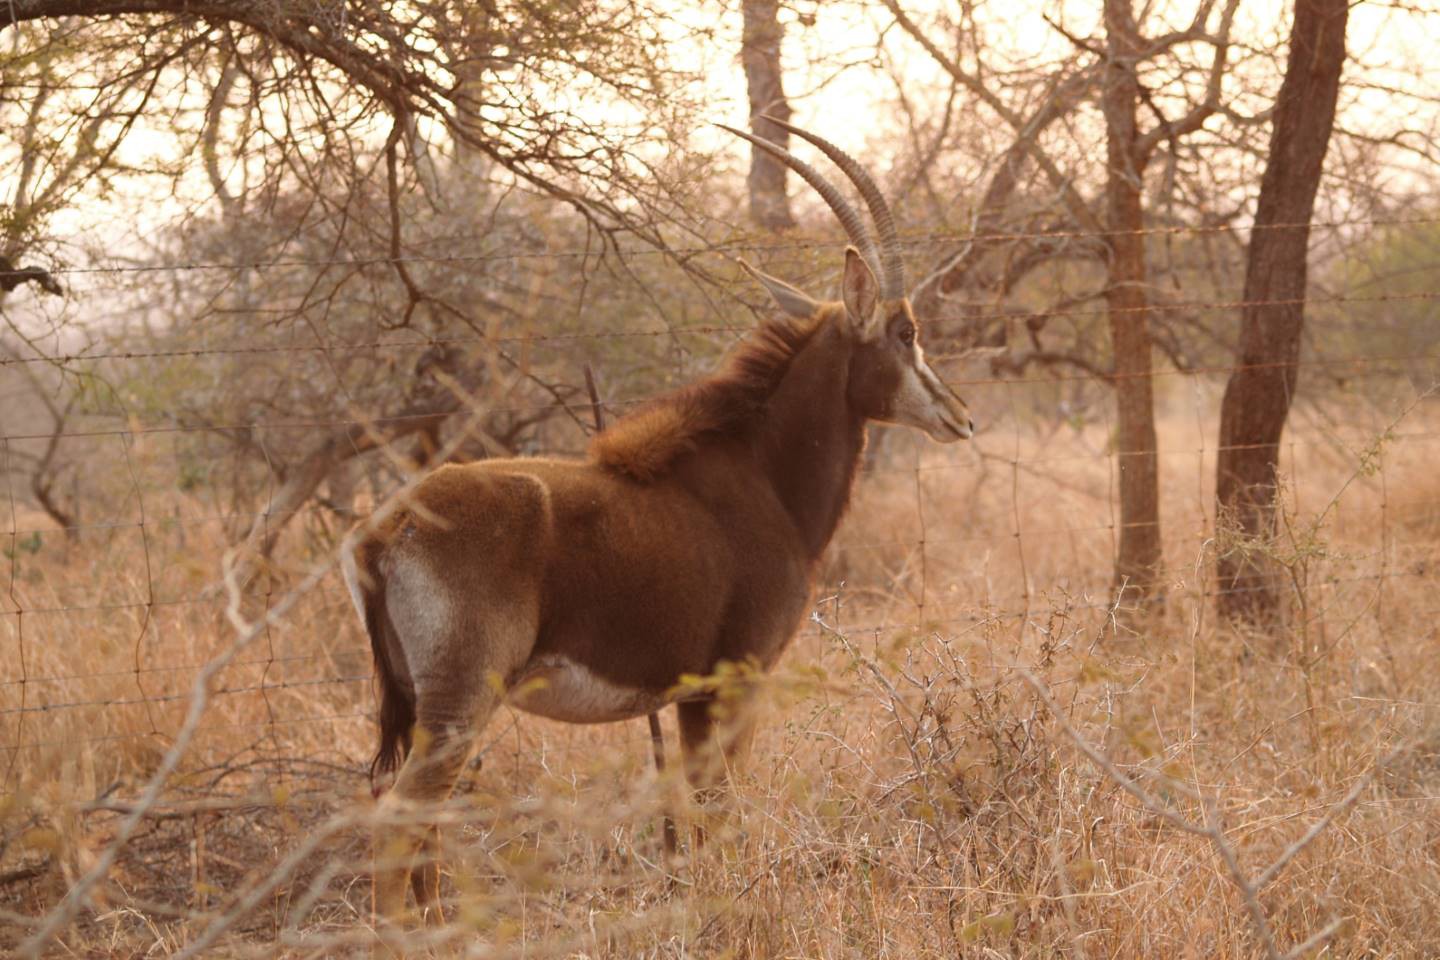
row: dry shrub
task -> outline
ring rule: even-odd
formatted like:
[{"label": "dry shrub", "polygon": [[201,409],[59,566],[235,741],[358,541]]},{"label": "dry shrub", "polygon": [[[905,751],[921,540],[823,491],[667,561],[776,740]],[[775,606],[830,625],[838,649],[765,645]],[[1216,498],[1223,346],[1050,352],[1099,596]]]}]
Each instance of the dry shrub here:
[{"label": "dry shrub", "polygon": [[[1440,744],[1433,589],[1436,481],[1425,440],[1400,436],[1383,445],[1376,470],[1358,469],[1384,427],[1312,434],[1285,452],[1290,519],[1308,535],[1301,610],[1279,634],[1227,628],[1213,622],[1206,512],[1213,461],[1198,443],[1213,427],[1176,414],[1163,424],[1171,578],[1165,606],[1118,616],[1109,609],[1110,475],[1103,425],[1016,427],[1018,435],[917,457],[900,443],[868,473],[825,571],[815,614],[774,676],[757,686],[763,719],[748,767],[717,811],[682,803],[675,767],[656,778],[642,722],[574,728],[502,711],[482,737],[482,760],[440,811],[449,924],[411,932],[410,945],[439,955],[632,957],[1266,956],[1246,899],[1213,841],[1178,830],[1080,751],[1025,677],[1034,675],[1072,728],[1164,809],[1201,824],[1208,802],[1244,876],[1255,878],[1359,783],[1359,794],[1254,898],[1282,953],[1339,919],[1328,956],[1426,956],[1440,939],[1434,906],[1440,886]],[[342,588],[332,577],[261,635],[217,680],[201,732],[165,795],[55,955],[174,955],[214,938],[202,953],[308,957],[366,949],[369,907],[368,656]],[[192,525],[21,556],[17,578],[22,616],[4,616],[0,730],[11,750],[0,838],[0,939],[16,943],[104,847],[174,735],[196,665],[231,642],[220,592],[206,592],[227,535]],[[662,809],[685,816],[681,862],[666,864],[658,823]],[[689,821],[704,819],[709,843],[690,843]],[[300,568],[314,560],[296,543],[287,554]],[[1322,525],[1312,522],[1343,489]]]}]

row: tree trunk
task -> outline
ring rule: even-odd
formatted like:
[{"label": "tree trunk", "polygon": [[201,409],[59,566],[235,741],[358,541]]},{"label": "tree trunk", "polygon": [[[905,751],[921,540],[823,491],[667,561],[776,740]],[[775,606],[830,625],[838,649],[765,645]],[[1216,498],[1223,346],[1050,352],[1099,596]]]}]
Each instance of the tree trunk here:
[{"label": "tree trunk", "polygon": [[1105,18],[1111,63],[1106,69],[1101,101],[1107,125],[1106,227],[1109,232],[1110,260],[1106,295],[1113,350],[1117,421],[1116,439],[1121,527],[1115,566],[1116,587],[1124,589],[1123,601],[1148,597],[1157,590],[1162,565],[1156,429],[1154,424],[1151,343],[1149,325],[1142,209],[1143,172],[1147,157],[1137,144],[1138,83],[1132,66],[1140,45],[1129,0],[1105,0]]},{"label": "tree trunk", "polygon": [[[778,19],[779,0],[743,0],[742,60],[747,82],[752,133],[787,148],[789,133],[759,117],[766,114],[788,122],[792,113],[783,91],[780,58],[780,48],[783,31]],[[759,225],[770,230],[785,230],[795,225],[786,194],[787,168],[783,163],[757,147],[753,147],[748,180],[750,217]]]},{"label": "tree trunk", "polygon": [[1232,372],[1222,401],[1217,472],[1217,526],[1223,548],[1218,561],[1219,612],[1229,620],[1274,621],[1281,609],[1276,567],[1259,547],[1274,534],[1279,444],[1296,387],[1307,278],[1309,224],[1333,124],[1345,51],[1348,0],[1296,0],[1287,69],[1278,97],[1266,169],[1262,179],[1256,221],[1248,251],[1237,368]]}]

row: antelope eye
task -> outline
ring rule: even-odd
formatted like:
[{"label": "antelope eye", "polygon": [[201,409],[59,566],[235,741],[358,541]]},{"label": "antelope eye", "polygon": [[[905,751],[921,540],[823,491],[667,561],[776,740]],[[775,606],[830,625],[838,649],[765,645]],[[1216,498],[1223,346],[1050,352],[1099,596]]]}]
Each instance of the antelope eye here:
[{"label": "antelope eye", "polygon": [[916,330],[913,324],[907,323],[898,329],[897,336],[902,343],[908,347],[914,344],[916,336]]}]

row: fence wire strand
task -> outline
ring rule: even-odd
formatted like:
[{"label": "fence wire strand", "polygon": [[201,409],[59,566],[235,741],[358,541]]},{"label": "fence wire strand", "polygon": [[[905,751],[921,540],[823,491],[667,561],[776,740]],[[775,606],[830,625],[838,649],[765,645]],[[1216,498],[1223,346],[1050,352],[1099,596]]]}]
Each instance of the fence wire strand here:
[{"label": "fence wire strand", "polygon": [[[617,254],[597,248],[582,248],[460,254],[390,254],[362,257],[303,258],[239,261],[184,261],[156,264],[146,263],[76,266],[56,265],[50,272],[77,276],[97,274],[138,274],[179,271],[262,271],[270,269],[387,266],[397,263],[451,265],[538,260],[598,259]],[[1440,217],[1380,217],[1263,224],[1170,225],[1121,230],[1074,230],[1043,232],[990,232],[979,235],[951,230],[901,234],[900,243],[910,250],[941,246],[956,246],[975,242],[1006,243],[1022,241],[1105,240],[1126,236],[1164,237],[1221,235],[1239,233],[1330,230],[1382,227],[1426,226],[1440,223]],[[736,251],[775,252],[785,251],[806,252],[821,249],[843,250],[849,241],[809,237],[790,241],[765,241],[750,237],[706,244],[625,249],[618,255],[627,258],[685,258]]]},{"label": "fence wire strand", "polygon": [[[33,603],[17,577],[21,553],[15,548],[23,538],[60,533],[68,535],[135,530],[146,543],[142,555],[147,568],[151,562],[150,529],[156,522],[165,531],[265,523],[269,510],[166,517],[146,525],[143,488],[126,444],[141,436],[288,430],[310,431],[352,427],[374,428],[417,420],[434,420],[436,415],[318,418],[195,425],[129,425],[112,429],[63,430],[46,433],[9,433],[0,436],[6,455],[10,513],[7,598],[11,609],[0,611],[0,620],[13,622],[18,650],[18,678],[0,678],[0,688],[19,687],[19,704],[0,707],[0,717],[43,715],[77,709],[172,704],[185,698],[182,693],[147,693],[146,676],[194,672],[204,665],[160,666],[145,663],[144,642],[159,608],[218,607],[222,599],[215,595],[167,596],[157,591],[155,571],[147,570],[142,577],[145,599],[90,602]],[[57,439],[73,440],[118,437],[139,519],[29,526],[21,525],[13,484],[12,443]],[[1113,493],[1104,497],[1112,513],[1108,523],[1034,527],[1022,524],[1019,490],[1026,482],[1021,471],[1029,468],[1112,460],[1107,454],[1081,453],[1025,455],[1017,428],[1010,457],[980,450],[980,457],[997,459],[1012,472],[1011,508],[1015,528],[1008,534],[981,533],[952,538],[925,532],[922,477],[939,473],[962,474],[976,470],[976,460],[938,463],[919,462],[907,467],[870,464],[862,468],[863,475],[912,474],[922,531],[918,537],[841,541],[831,548],[830,556],[911,548],[919,550],[922,567],[929,562],[928,550],[1010,540],[1023,571],[1025,539],[1053,539],[1100,533],[1116,537],[1123,526],[1113,514]],[[132,668],[61,675],[29,675],[23,634],[36,617],[116,613],[138,611]],[[23,359],[17,362],[66,362],[78,359],[145,360],[208,355],[327,352],[336,349],[417,349],[437,344],[484,343],[485,337],[454,337],[415,342],[377,341],[368,343],[210,348],[142,352],[130,351],[85,355],[65,354]],[[260,667],[261,682],[214,690],[217,697],[256,693],[265,697],[268,722],[279,720],[268,693],[300,688],[355,683],[366,677],[351,675],[268,681],[269,672],[278,667],[330,658],[330,654],[278,654],[271,636],[266,657],[235,662],[233,668]],[[129,677],[138,695],[31,703],[32,690],[39,685],[122,678]],[[1013,391],[1026,384],[1061,384],[1095,380],[1094,374],[1050,371],[1036,375],[973,377],[956,383],[962,387],[1004,386],[1011,416],[1017,423],[1021,417]],[[1415,363],[1414,354],[1381,355],[1300,359],[1294,366],[1299,369],[1371,368],[1358,375],[1393,378],[1395,365]],[[500,338],[502,342],[583,341],[618,336],[656,336],[670,333],[735,334],[749,328],[725,325],[639,333],[616,331]],[[1155,371],[1153,376],[1197,378],[1278,366],[1274,364],[1231,364]],[[1221,451],[1250,448],[1243,445],[1207,445],[1203,439],[1198,450],[1162,448],[1157,453],[1162,460],[1195,457],[1201,465]],[[919,618],[935,625],[1023,617],[1027,608],[956,618]],[[1344,442],[1333,436],[1299,439],[1293,433],[1287,442],[1292,461],[1300,448],[1332,449]],[[298,517],[334,517],[350,523],[364,516],[312,503],[295,512]],[[1331,303],[1440,298],[1440,290],[1420,294],[1355,298],[1334,297],[1310,302]],[[1440,430],[1390,431],[1388,441],[1408,443],[1433,442]],[[1406,571],[1383,569],[1378,575],[1327,579],[1327,586],[1415,575]],[[489,412],[536,413],[561,407],[561,403],[491,406]],[[1389,517],[1396,507],[1385,495],[1377,507],[1382,535],[1388,536]],[[20,743],[21,728],[13,727],[10,741],[0,744],[14,756],[39,742]],[[610,398],[606,404],[622,410],[649,402],[648,395]],[[1199,305],[1209,309],[1232,310],[1257,304],[1235,301]],[[1197,471],[1197,501],[1204,507],[1203,478]],[[863,630],[894,628],[893,623],[874,623],[855,628]],[[1025,574],[1020,598],[1030,598],[1029,574]],[[1213,590],[1196,595],[1196,599],[1214,599],[1220,593]],[[1084,595],[1101,595],[1105,591],[1094,584]],[[1440,506],[1439,502],[1417,501],[1413,507]],[[1193,536],[1202,541],[1207,534],[1203,525]],[[1081,604],[1084,609],[1103,609],[1104,604]],[[922,593],[918,608],[923,616],[926,601]],[[1349,509],[1352,519],[1366,507]],[[1428,223],[1440,221],[1417,220],[1394,223]]]},{"label": "fence wire strand", "polygon": [[[223,422],[159,422],[92,414],[48,431],[8,428],[0,437],[9,519],[0,527],[7,581],[0,593],[0,800],[17,795],[29,763],[84,750],[126,756],[152,750],[174,771],[188,748],[202,764],[221,764],[209,742],[244,730],[250,755],[320,757],[359,781],[375,711],[368,644],[330,567],[343,529],[376,516],[370,505],[309,497],[291,511],[278,506],[295,440],[338,436],[376,469],[364,479],[364,494],[383,505],[384,485],[414,482],[416,464],[395,439],[422,424],[443,424],[449,453],[471,440],[492,451],[480,425],[486,417],[541,418],[582,409],[582,393],[550,388],[548,402],[506,394],[491,404],[445,379],[457,402],[441,412],[366,414],[349,389],[338,356],[371,353],[391,361],[437,348],[587,348],[668,338],[681,373],[690,345],[713,350],[754,329],[751,325],[716,323],[629,329],[327,341],[314,327],[315,343],[160,344],[152,349],[96,348],[0,358],[0,371],[103,362],[128,371],[181,360],[271,358],[280,377],[315,377],[344,413],[239,417]],[[881,449],[862,464],[852,519],[826,553],[815,613],[796,635],[817,650],[836,642],[837,632],[892,649],[921,636],[970,636],[990,629],[1039,634],[1055,616],[1114,619],[1115,585],[1093,557],[1118,546],[1116,423],[1108,397],[1052,423],[1026,405],[1044,390],[1049,398],[1121,378],[1093,370],[1040,366],[1006,374],[993,365],[989,372],[948,379],[961,392],[986,396],[994,418],[958,456]],[[1319,402],[1293,413],[1283,446],[1294,511],[1327,493],[1313,475],[1319,462],[1362,479],[1327,515],[1351,552],[1327,552],[1303,586],[1321,606],[1359,598],[1378,621],[1394,623],[1389,593],[1425,591],[1440,557],[1407,523],[1440,529],[1440,499],[1398,492],[1393,478],[1432,459],[1440,422],[1424,415],[1386,427]],[[1270,444],[1219,444],[1206,411],[1214,384],[1239,372],[1282,369],[1363,389],[1424,393],[1415,383],[1440,357],[1378,348],[1347,356],[1304,355],[1294,363],[1176,362],[1145,375],[1185,392],[1193,413],[1193,439],[1162,435],[1155,459],[1167,478],[1161,524],[1170,553],[1164,589],[1129,602],[1139,612],[1192,611],[1271,586],[1222,586],[1193,570],[1214,560],[1213,474],[1217,457]],[[95,453],[119,495],[107,514],[47,523],[20,481],[36,445],[61,443]],[[56,269],[72,276],[468,263],[595,257],[594,250],[464,255],[107,265]],[[231,502],[187,492],[178,478],[195,459],[193,437],[247,446],[264,478]],[[1146,311],[1230,314],[1260,308],[1436,303],[1438,290],[1274,300],[1223,299],[1153,304]],[[573,743],[513,716],[487,733],[487,751],[501,741],[540,746],[544,760],[586,761],[594,745]],[[223,578],[194,564],[248,539],[266,544],[255,587],[237,588],[230,554]],[[622,256],[668,257],[827,248],[827,241],[757,242],[751,237],[703,247],[623,252]],[[958,303],[969,322],[1020,325],[1042,320],[1103,318],[1108,309],[1071,308],[1031,313]],[[1018,233],[971,237],[933,233],[903,238],[912,249],[1036,238]],[[1437,217],[1275,225],[1338,230],[1440,224]],[[651,403],[654,394],[631,381],[603,402],[620,416]],[[1253,227],[1147,227],[1148,236],[1220,234]],[[638,752],[651,738],[625,730],[613,745]],[[1042,241],[1103,240],[1112,233],[1042,234]],[[55,651],[56,644],[94,637],[95,651]],[[936,350],[931,361],[961,361],[969,352]],[[588,438],[565,424],[575,456]],[[138,822],[144,806],[115,808]]]}]

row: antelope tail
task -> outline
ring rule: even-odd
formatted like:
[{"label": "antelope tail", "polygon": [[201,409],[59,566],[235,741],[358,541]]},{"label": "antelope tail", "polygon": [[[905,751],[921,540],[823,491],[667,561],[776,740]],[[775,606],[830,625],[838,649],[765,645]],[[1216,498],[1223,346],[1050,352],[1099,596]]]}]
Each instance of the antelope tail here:
[{"label": "antelope tail", "polygon": [[386,607],[384,586],[375,563],[380,546],[375,540],[355,545],[354,554],[356,581],[357,605],[362,607],[364,625],[370,640],[379,687],[379,744],[370,766],[371,781],[398,768],[410,751],[412,743],[412,731],[416,718],[414,694],[399,678],[392,654],[400,647]]}]

